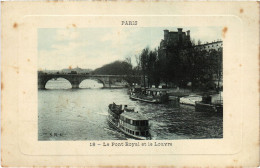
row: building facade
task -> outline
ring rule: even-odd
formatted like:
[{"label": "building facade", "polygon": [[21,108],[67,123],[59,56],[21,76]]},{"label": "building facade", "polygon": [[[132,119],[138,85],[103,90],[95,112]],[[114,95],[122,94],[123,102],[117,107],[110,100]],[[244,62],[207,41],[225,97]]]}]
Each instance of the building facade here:
[{"label": "building facade", "polygon": [[160,51],[163,52],[168,49],[172,49],[177,48],[181,50],[184,50],[188,48],[193,47],[196,49],[210,51],[210,50],[214,50],[218,51],[222,49],[223,47],[223,42],[220,40],[214,41],[210,43],[200,44],[193,46],[192,46],[190,34],[190,30],[189,30],[185,32],[184,33],[182,28],[177,28],[178,31],[174,31],[164,30],[164,39],[161,40],[159,48]]},{"label": "building facade", "polygon": [[212,50],[221,51],[223,47],[223,42],[221,41],[213,41],[215,42],[208,43],[197,45],[194,46],[195,49],[210,51]]},{"label": "building facade", "polygon": [[[211,55],[212,51],[218,51],[222,52],[223,50],[223,42],[220,40],[214,41],[209,43],[199,44],[198,45],[192,44],[191,39],[190,30],[184,32],[182,28],[178,28],[177,31],[174,31],[164,30],[164,38],[161,40],[160,45],[158,48],[158,52],[159,58],[163,62],[167,63],[170,57],[174,56],[174,52],[178,52],[183,53],[180,55],[188,55],[184,53],[189,53],[190,49],[194,49],[198,51],[206,51],[210,57]],[[212,74],[214,83],[217,85],[215,86],[221,87],[223,86],[222,81],[222,58],[221,61],[221,66],[219,67],[220,73],[216,74]]]},{"label": "building facade", "polygon": [[170,48],[174,47],[178,47],[183,49],[184,48],[191,46],[190,35],[190,31],[185,32],[181,31],[183,30],[182,28],[178,28],[178,31],[174,31],[164,30],[164,39],[161,40],[160,47],[162,49]]}]

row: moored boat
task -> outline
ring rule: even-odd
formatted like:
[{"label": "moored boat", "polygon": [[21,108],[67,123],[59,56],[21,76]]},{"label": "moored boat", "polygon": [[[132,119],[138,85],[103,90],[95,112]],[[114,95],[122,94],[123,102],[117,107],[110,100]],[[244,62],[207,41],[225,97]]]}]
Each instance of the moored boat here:
[{"label": "moored boat", "polygon": [[179,104],[192,105],[190,106],[195,106],[196,102],[201,101],[202,100],[202,96],[196,95],[191,95],[187,96],[181,97],[179,102],[181,103]]},{"label": "moored boat", "polygon": [[111,125],[120,131],[129,136],[136,139],[142,140],[146,140],[151,139],[151,136],[149,130],[149,120],[145,117],[139,113],[134,111],[134,108],[130,108],[126,106],[123,107],[122,105],[117,105],[114,103],[109,105],[108,111],[108,115],[107,119],[110,124]]},{"label": "moored boat", "polygon": [[202,97],[202,101],[199,101],[195,102],[195,111],[198,112],[210,112],[219,113],[223,113],[223,104],[221,91],[219,94],[211,95],[205,95]]},{"label": "moored boat", "polygon": [[169,95],[168,95],[166,90],[164,89],[155,88],[145,89],[138,89],[138,91],[135,87],[135,89],[130,91],[130,98],[134,100],[137,100],[150,103],[164,103],[168,101],[169,101]]}]

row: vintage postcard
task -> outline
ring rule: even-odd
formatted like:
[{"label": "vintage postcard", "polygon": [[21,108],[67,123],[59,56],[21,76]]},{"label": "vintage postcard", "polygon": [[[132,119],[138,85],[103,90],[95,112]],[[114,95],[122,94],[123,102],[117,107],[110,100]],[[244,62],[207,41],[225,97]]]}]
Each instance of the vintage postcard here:
[{"label": "vintage postcard", "polygon": [[73,2],[49,1],[47,2],[2,2],[2,58],[1,85],[2,97],[1,132],[2,138],[1,159],[3,167],[15,166],[184,166],[195,167],[259,166],[259,9],[259,3],[253,2],[149,2]]}]

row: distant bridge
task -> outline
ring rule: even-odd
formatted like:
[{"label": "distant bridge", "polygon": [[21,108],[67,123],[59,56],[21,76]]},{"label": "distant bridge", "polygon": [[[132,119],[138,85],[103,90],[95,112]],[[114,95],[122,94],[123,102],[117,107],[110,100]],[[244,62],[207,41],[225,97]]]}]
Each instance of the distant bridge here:
[{"label": "distant bridge", "polygon": [[141,83],[141,76],[137,76],[121,75],[102,75],[84,74],[52,74],[42,73],[38,73],[38,89],[45,89],[45,86],[48,81],[52,79],[63,78],[67,80],[71,83],[73,89],[77,89],[82,81],[86,79],[90,79],[99,81],[99,82],[103,83],[103,87],[108,88],[109,88],[116,82],[124,80],[125,81],[129,84],[131,85],[133,83]]}]

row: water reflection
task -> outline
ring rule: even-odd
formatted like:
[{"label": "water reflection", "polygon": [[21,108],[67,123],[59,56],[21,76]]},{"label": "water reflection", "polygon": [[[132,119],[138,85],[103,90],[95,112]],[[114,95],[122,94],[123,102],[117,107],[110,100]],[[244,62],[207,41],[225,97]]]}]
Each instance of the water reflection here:
[{"label": "water reflection", "polygon": [[[48,89],[70,89],[72,88],[71,84],[67,79],[61,78],[54,78],[50,80],[46,83],[46,84],[45,88]],[[103,83],[100,82],[95,80],[87,79],[85,80],[84,80],[80,83],[79,88],[103,88]]]},{"label": "water reflection", "polygon": [[72,86],[70,82],[66,79],[62,78],[54,78],[50,80],[46,83],[45,88],[48,89],[68,89],[72,88]]},{"label": "water reflection", "polygon": [[84,80],[80,83],[79,88],[102,88],[103,86],[104,85],[100,82],[95,80],[85,79],[87,80]]}]

